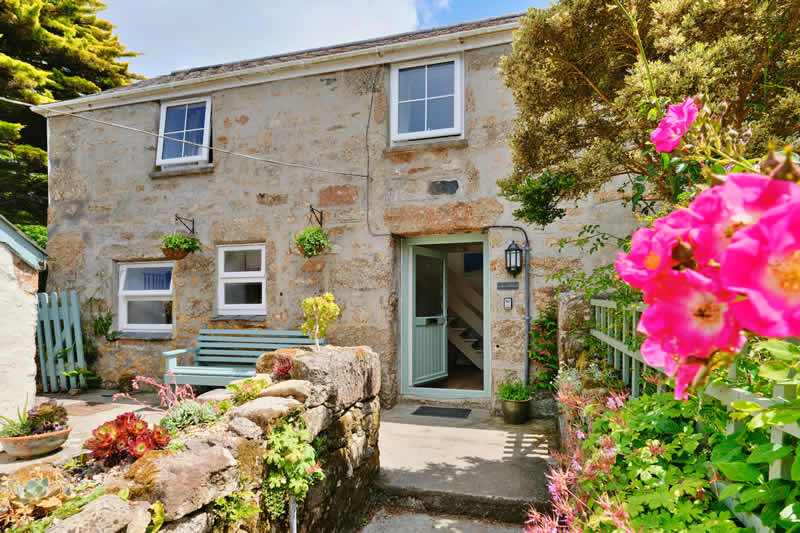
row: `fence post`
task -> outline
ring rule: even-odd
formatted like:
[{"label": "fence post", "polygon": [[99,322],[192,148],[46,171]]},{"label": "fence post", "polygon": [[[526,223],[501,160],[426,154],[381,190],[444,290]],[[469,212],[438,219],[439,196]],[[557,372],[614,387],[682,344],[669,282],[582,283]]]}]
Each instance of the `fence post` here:
[{"label": "fence post", "polygon": [[[791,466],[794,456],[791,454],[786,457],[771,463],[769,469],[769,479],[791,479]],[[773,385],[773,391],[772,398],[778,402],[788,402],[796,399],[797,395],[797,385]],[[772,426],[770,441],[775,444],[781,445],[792,444],[791,437],[783,431],[781,426]]]},{"label": "fence post", "polygon": [[[74,331],[75,345],[77,365],[81,368],[87,369],[86,365],[83,342],[81,327],[79,300],[75,291],[70,291],[69,295],[70,305],[71,321]],[[88,388],[85,374],[79,374],[79,382],[81,388]]]}]

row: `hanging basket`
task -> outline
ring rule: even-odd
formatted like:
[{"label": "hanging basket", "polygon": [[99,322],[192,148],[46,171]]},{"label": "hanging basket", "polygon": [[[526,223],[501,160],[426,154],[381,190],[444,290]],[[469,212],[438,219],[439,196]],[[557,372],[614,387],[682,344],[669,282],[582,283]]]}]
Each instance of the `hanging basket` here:
[{"label": "hanging basket", "polygon": [[161,250],[166,258],[172,260],[180,260],[186,257],[189,253],[189,251],[185,249],[163,248]]}]

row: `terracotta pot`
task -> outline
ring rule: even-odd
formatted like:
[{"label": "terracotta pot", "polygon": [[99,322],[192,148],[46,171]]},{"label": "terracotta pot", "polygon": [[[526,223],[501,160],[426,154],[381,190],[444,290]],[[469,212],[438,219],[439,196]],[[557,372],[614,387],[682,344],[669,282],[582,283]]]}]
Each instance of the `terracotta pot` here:
[{"label": "terracotta pot", "polygon": [[320,254],[324,251],[325,247],[324,245],[322,246],[318,246],[314,254],[310,256],[307,256],[305,250],[301,247],[298,244],[297,248],[300,254],[305,257],[310,258],[316,256]]},{"label": "terracotta pot", "polygon": [[530,403],[530,399],[522,401],[508,400],[502,400],[503,416],[504,423],[509,424],[524,424],[529,419]]},{"label": "terracotta pot", "polygon": [[62,446],[67,439],[72,428],[68,426],[66,429],[54,432],[18,437],[0,437],[0,443],[6,453],[15,458],[26,458],[46,454]]},{"label": "terracotta pot", "polygon": [[162,251],[166,258],[173,260],[180,260],[184,258],[189,254],[188,250],[183,249],[162,248]]}]

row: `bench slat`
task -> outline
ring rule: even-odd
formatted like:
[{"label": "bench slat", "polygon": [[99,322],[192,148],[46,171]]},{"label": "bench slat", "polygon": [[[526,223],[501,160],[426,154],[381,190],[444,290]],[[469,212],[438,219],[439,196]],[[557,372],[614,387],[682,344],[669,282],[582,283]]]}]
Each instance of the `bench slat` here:
[{"label": "bench slat", "polygon": [[198,350],[196,358],[209,355],[236,356],[248,356],[256,360],[262,353],[266,353],[262,350],[245,350],[241,349],[239,350],[233,349],[229,350],[211,349]]},{"label": "bench slat", "polygon": [[273,350],[277,347],[282,347],[286,346],[286,343],[271,343],[266,341],[258,343],[221,342],[217,343],[200,343],[198,346],[198,352],[208,348],[239,348],[250,349],[254,351],[261,350],[262,353],[267,350]]},{"label": "bench slat", "polygon": [[199,356],[195,358],[195,362],[200,362],[205,363],[209,362],[220,363],[248,363],[253,364],[257,361],[258,357],[235,357],[203,356]]},{"label": "bench slat", "polygon": [[298,337],[304,337],[308,338],[309,337],[298,330],[276,330],[254,329],[229,330],[217,329],[203,329],[199,330],[199,335],[257,335],[266,337],[271,336]]},{"label": "bench slat", "polygon": [[222,375],[229,376],[250,375],[254,374],[255,370],[254,367],[248,366],[220,366],[216,367],[210,366],[180,366],[172,372],[178,375],[178,374],[187,375]]},{"label": "bench slat", "polygon": [[266,342],[280,344],[304,344],[313,343],[313,341],[304,337],[245,337],[223,336],[216,336],[202,335],[198,337],[198,342],[203,343],[212,342],[216,343],[225,342]]}]

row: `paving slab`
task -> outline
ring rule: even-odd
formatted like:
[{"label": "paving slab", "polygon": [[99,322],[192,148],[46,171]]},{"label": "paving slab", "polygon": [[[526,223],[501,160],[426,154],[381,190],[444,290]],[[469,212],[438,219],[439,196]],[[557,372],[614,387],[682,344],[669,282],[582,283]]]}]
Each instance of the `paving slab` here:
[{"label": "paving slab", "polygon": [[[112,395],[116,391],[92,390],[73,396],[65,394],[53,394],[47,393],[38,395],[31,406],[46,400],[53,399],[66,407],[69,418],[69,425],[73,428],[68,439],[62,447],[48,454],[28,459],[15,459],[0,450],[0,474],[8,474],[26,465],[41,463],[55,463],[69,459],[85,452],[83,445],[96,427],[115,418],[120,414],[133,411],[140,415],[150,424],[159,422],[163,415],[160,412],[144,407],[126,399],[112,401]],[[141,402],[153,406],[158,406],[160,400],[156,393],[138,392],[134,397]]]},{"label": "paving slab", "polygon": [[371,521],[362,529],[360,533],[397,533],[401,532],[430,533],[520,533],[520,527],[501,525],[485,522],[460,518],[437,516],[411,512],[398,514],[389,513],[383,510],[379,510]]},{"label": "paving slab", "polygon": [[419,406],[415,404],[400,404],[394,408],[382,412],[380,434],[381,473],[379,485],[391,504],[423,511],[493,519],[511,523],[523,523],[530,506],[545,510],[550,505],[544,476],[553,462],[549,454],[557,448],[557,426],[554,419],[537,419],[520,426],[503,424],[502,418],[493,416],[486,410],[474,409],[466,419],[419,416],[410,414]]}]

